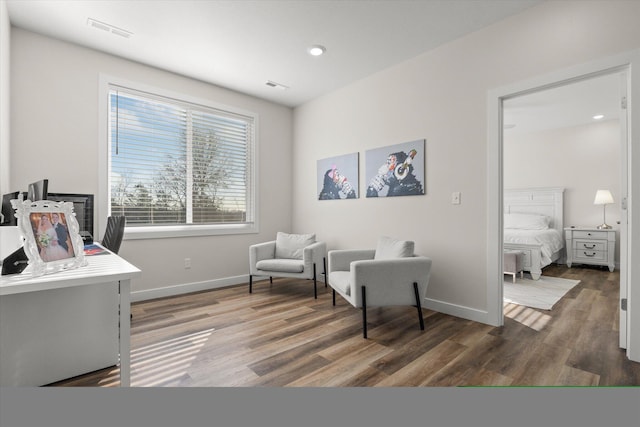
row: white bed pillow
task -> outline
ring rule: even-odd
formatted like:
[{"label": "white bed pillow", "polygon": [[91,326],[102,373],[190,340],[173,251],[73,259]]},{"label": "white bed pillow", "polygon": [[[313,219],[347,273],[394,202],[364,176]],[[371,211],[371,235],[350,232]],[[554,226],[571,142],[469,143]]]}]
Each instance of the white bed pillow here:
[{"label": "white bed pillow", "polygon": [[504,229],[517,229],[540,230],[544,230],[549,228],[550,221],[550,217],[540,214],[518,213],[508,213],[504,215]]},{"label": "white bed pillow", "polygon": [[275,252],[276,258],[297,259],[303,259],[303,252],[304,248],[316,242],[316,234],[290,234],[277,231]]},{"label": "white bed pillow", "polygon": [[378,241],[374,257],[375,260],[390,259],[408,257],[412,257],[414,254],[414,241],[407,241],[399,240],[384,236],[381,236]]}]

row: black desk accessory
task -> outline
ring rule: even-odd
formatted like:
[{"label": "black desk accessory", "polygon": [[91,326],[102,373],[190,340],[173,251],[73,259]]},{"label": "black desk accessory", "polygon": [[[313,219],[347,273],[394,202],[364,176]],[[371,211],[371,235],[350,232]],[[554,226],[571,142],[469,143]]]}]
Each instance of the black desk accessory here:
[{"label": "black desk accessory", "polygon": [[23,247],[21,247],[6,257],[2,262],[2,266],[1,275],[5,275],[16,274],[20,273],[27,267],[28,263],[28,257],[27,257]]}]

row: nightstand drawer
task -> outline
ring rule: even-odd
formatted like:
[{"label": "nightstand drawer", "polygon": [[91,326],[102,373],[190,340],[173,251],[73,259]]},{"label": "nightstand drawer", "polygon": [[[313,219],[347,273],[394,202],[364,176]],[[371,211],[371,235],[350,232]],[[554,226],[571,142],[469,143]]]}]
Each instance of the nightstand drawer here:
[{"label": "nightstand drawer", "polygon": [[573,233],[573,239],[596,239],[607,240],[608,235],[606,231],[588,231],[574,230]]},{"label": "nightstand drawer", "polygon": [[602,262],[607,260],[607,253],[603,251],[591,250],[575,249],[573,252],[573,257],[575,262],[588,261],[598,261]]},{"label": "nightstand drawer", "polygon": [[573,245],[573,249],[578,250],[601,251],[606,251],[607,247],[606,242],[602,241],[586,240],[574,240]]}]

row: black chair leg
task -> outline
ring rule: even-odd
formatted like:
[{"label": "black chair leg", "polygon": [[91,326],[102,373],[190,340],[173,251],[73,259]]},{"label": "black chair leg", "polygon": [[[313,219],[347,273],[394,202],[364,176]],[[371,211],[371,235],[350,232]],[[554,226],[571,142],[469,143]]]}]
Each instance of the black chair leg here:
[{"label": "black chair leg", "polygon": [[413,284],[416,302],[416,305],[418,312],[420,327],[421,330],[424,330],[424,322],[421,308],[421,304],[419,294],[418,286],[417,282],[414,282]]},{"label": "black chair leg", "polygon": [[327,275],[327,268],[326,257],[323,257],[323,267],[324,271],[323,273],[325,285],[325,289],[326,288],[328,284],[326,283],[328,282]]},{"label": "black chair leg", "polygon": [[249,288],[249,293],[252,293],[252,275],[250,275]]},{"label": "black chair leg", "polygon": [[362,300],[363,321],[363,338],[366,339],[367,337],[367,327],[366,306],[366,290],[365,286],[361,286]]},{"label": "black chair leg", "polygon": [[270,284],[273,284],[273,278],[271,275],[269,279],[270,279]]},{"label": "black chair leg", "polygon": [[317,299],[317,288],[316,271],[316,265],[314,262],[313,267],[313,271],[314,289],[314,299]]},{"label": "black chair leg", "polygon": [[336,294],[335,289],[332,290],[332,294],[333,306],[337,305],[336,304]]}]

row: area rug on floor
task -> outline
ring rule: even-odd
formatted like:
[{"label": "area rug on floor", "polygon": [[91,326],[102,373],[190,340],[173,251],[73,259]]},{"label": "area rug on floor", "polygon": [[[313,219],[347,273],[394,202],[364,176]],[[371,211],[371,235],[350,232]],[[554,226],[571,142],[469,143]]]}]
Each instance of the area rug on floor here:
[{"label": "area rug on floor", "polygon": [[504,279],[503,298],[506,303],[507,302],[539,309],[550,310],[557,301],[581,281],[577,280],[572,280],[546,276],[542,275],[539,280],[533,280],[529,278],[517,278],[516,283],[512,283],[511,277]]}]

